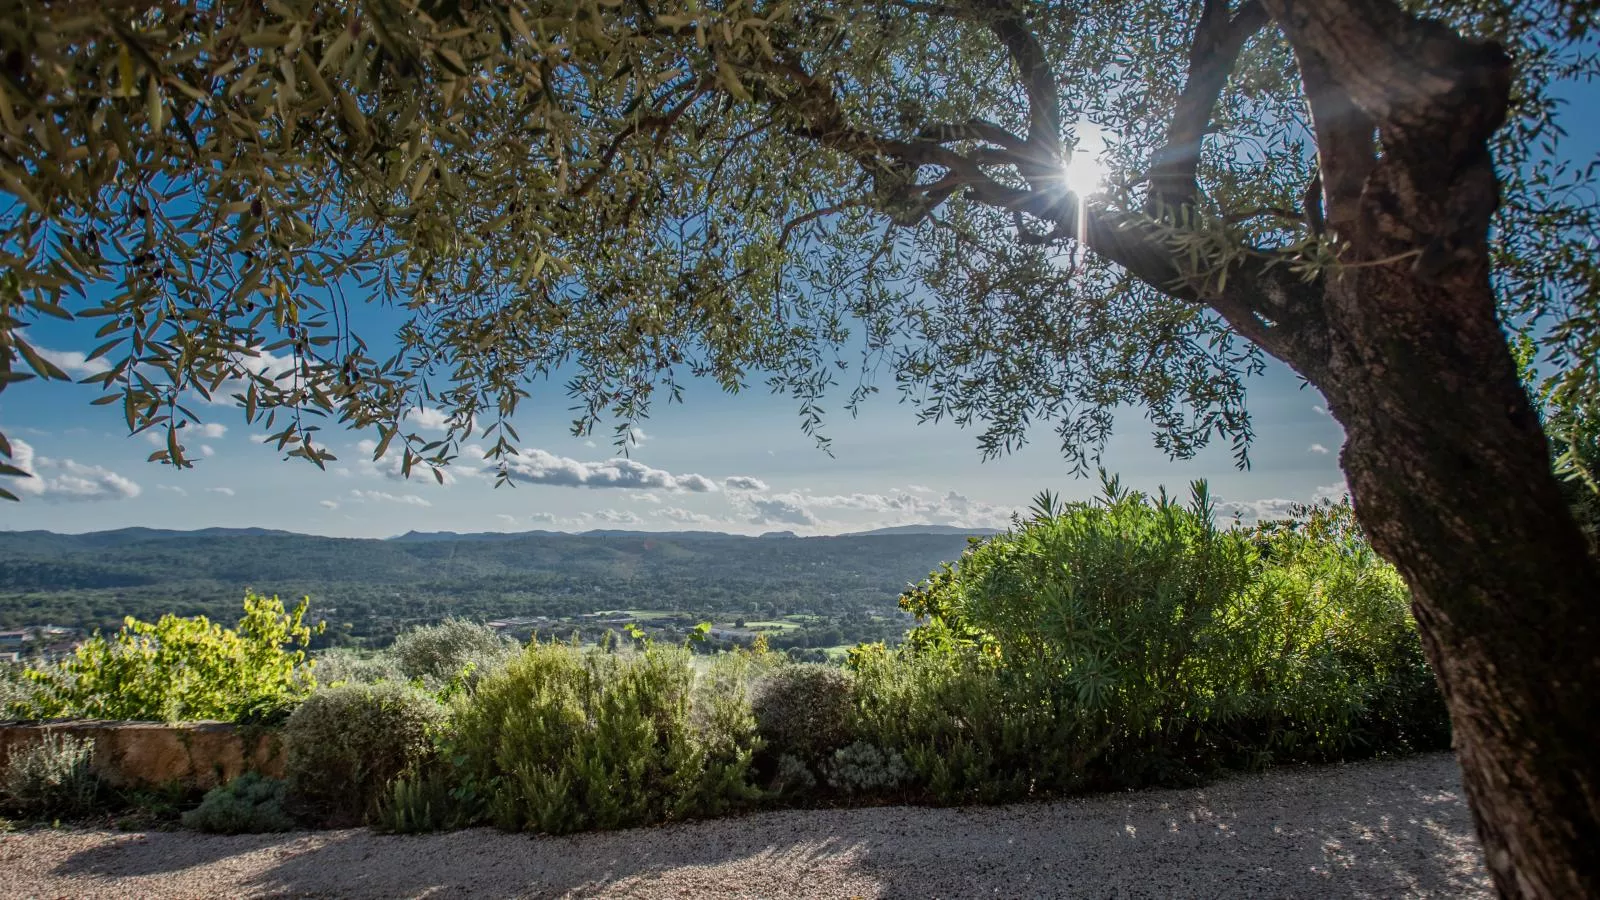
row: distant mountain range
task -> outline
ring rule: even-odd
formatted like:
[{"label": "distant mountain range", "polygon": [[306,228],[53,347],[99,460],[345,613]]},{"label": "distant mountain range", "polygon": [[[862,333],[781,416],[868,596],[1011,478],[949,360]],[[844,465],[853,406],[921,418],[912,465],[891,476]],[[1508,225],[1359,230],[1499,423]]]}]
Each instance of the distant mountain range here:
[{"label": "distant mountain range", "polygon": [[902,526],[849,535],[802,537],[781,530],[756,537],[709,532],[592,531],[581,534],[541,531],[518,533],[409,532],[389,539],[331,538],[263,528],[210,528],[186,531],[140,527],[73,535],[41,531],[0,531],[0,627],[48,621],[88,627],[116,625],[126,613],[148,618],[167,612],[232,620],[246,587],[290,598],[311,594],[314,608],[362,634],[452,614],[481,617],[564,614],[602,609],[667,609],[738,613],[808,611],[831,617],[894,611],[897,594],[967,548],[967,536],[993,534],[988,530],[926,525]]},{"label": "distant mountain range", "polygon": [[[530,537],[567,536],[596,537],[669,538],[687,540],[750,537],[722,532],[688,530],[682,531],[646,531],[607,529],[598,529],[581,532],[566,532],[543,530],[520,532],[478,532],[460,533],[451,531],[429,532],[411,531],[385,539],[397,542],[485,541],[517,540]],[[994,529],[962,527],[932,524],[914,524],[887,527],[823,537],[860,537],[890,535],[940,535],[991,536],[1000,532]],[[288,534],[264,529],[204,529],[192,532],[158,532],[171,535],[219,535],[223,533]],[[761,534],[759,539],[799,538],[793,531],[775,531]],[[126,531],[139,531],[143,529],[126,529]],[[101,532],[108,535],[120,532]]]}]

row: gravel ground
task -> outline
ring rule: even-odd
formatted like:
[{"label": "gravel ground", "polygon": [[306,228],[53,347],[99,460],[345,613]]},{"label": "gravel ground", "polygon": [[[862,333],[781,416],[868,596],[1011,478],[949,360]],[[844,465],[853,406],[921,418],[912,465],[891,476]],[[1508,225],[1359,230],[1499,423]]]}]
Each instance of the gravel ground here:
[{"label": "gravel ground", "polygon": [[382,836],[358,830],[222,838],[175,832],[131,833],[47,829],[0,836],[0,895],[8,897],[411,897],[976,898],[983,897],[1182,898],[1489,897],[1489,887],[1453,756],[1436,754],[1397,761],[1283,770],[1220,782],[1201,789],[1099,795],[1062,802],[968,809],[889,807],[847,810],[785,811],[657,828],[559,838],[537,838],[478,830],[423,837]]}]

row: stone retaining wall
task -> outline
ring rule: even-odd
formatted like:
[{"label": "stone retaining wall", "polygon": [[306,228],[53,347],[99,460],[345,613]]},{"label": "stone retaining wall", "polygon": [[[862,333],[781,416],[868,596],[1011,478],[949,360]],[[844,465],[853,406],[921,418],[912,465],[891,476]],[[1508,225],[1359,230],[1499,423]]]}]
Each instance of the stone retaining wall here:
[{"label": "stone retaining wall", "polygon": [[44,723],[0,723],[0,764],[8,757],[13,748],[36,741],[43,732],[51,731],[92,739],[95,743],[93,766],[102,779],[113,786],[163,786],[175,782],[194,789],[209,789],[250,770],[281,778],[283,770],[283,754],[277,733],[251,730],[242,734],[232,723],[204,722],[174,724],[95,720],[55,720]]}]

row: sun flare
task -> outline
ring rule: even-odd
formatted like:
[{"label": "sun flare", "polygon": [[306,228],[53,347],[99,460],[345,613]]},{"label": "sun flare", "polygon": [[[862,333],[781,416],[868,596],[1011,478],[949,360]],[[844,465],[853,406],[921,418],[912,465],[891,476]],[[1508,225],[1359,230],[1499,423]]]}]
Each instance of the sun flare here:
[{"label": "sun flare", "polygon": [[1087,196],[1100,192],[1106,185],[1109,172],[1104,159],[1107,149],[1105,132],[1097,126],[1081,123],[1073,127],[1077,145],[1063,165],[1063,183],[1069,191],[1079,196]]}]

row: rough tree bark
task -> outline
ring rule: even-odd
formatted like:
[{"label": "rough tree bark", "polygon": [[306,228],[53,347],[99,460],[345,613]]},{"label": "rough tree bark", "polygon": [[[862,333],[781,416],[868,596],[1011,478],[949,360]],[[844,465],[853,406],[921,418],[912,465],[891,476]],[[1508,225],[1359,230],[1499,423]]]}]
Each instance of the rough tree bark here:
[{"label": "rough tree bark", "polygon": [[1467,791],[1496,887],[1504,897],[1600,898],[1600,574],[1551,474],[1546,439],[1520,382],[1499,322],[1491,280],[1486,234],[1499,194],[1487,142],[1506,117],[1510,62],[1497,46],[1467,41],[1440,25],[1411,17],[1386,0],[1267,0],[1266,5],[1295,48],[1313,110],[1330,221],[1350,243],[1355,265],[1329,278],[1322,301],[1325,356],[1288,360],[1322,390],[1348,435],[1342,459],[1358,517],[1378,551],[1396,564],[1412,589],[1419,629],[1450,710]]}]

